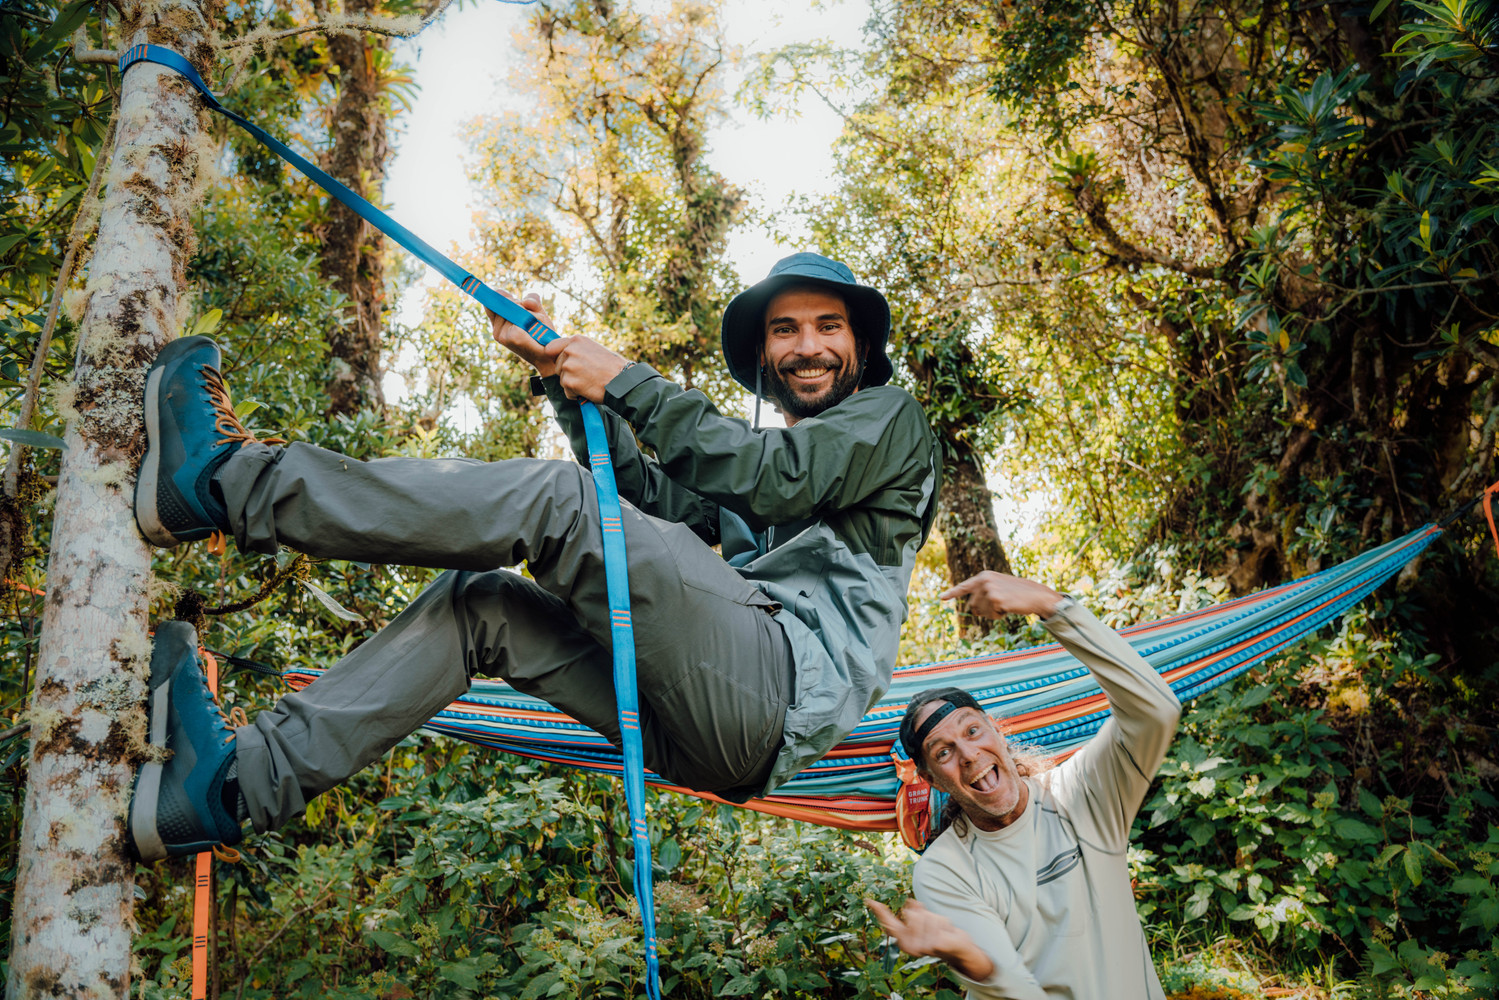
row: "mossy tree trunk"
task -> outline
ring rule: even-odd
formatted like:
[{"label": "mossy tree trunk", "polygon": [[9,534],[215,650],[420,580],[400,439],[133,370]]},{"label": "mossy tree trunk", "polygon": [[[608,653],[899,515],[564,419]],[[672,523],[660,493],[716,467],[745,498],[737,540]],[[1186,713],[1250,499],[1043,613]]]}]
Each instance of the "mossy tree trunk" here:
[{"label": "mossy tree trunk", "polygon": [[[140,400],[146,366],[180,328],[186,265],[196,247],[189,211],[199,198],[198,177],[216,151],[203,139],[201,99],[178,75],[153,64],[137,64],[123,78],[116,142],[108,182],[86,286],[87,302],[79,329],[82,347],[74,385],[62,409],[69,412],[48,569],[48,590],[32,705],[29,774],[19,850],[7,996],[18,999],[39,997],[122,998],[127,995],[131,954],[133,864],[126,851],[125,826],[134,770],[145,752],[145,681],[150,653],[146,629],[151,553],[133,523],[132,492],[143,440]],[[212,54],[209,38],[210,0],[155,0],[124,5],[123,41],[167,46],[205,68]]]},{"label": "mossy tree trunk", "polygon": [[[342,324],[328,335],[335,370],[328,385],[329,415],[352,414],[366,408],[384,408],[381,357],[385,280],[383,234],[341,203],[330,200],[330,217],[319,258],[322,275],[349,299]],[[391,48],[390,38],[366,33],[340,33],[328,38],[329,55],[338,67],[338,97],[332,117],[332,144],[323,167],[359,195],[377,204],[381,202],[389,152],[380,55]],[[364,16],[379,12],[380,0],[350,0],[344,6],[347,15]]]}]

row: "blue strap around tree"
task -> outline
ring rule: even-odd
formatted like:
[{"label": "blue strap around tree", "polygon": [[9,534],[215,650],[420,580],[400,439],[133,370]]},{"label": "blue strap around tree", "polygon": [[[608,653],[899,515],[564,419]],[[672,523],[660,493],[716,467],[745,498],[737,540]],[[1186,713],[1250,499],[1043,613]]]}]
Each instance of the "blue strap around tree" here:
[{"label": "blue strap around tree", "polygon": [[[624,781],[634,849],[634,887],[641,914],[645,946],[647,992],[653,1000],[659,1000],[659,965],[655,924],[651,851],[644,809],[644,767],[625,546],[620,502],[601,415],[590,401],[582,400],[580,405],[603,529],[603,548],[613,650],[613,671],[625,769]],[[152,45],[136,45],[119,58],[120,73],[139,62],[155,63],[177,72],[202,94],[210,108],[236,123],[342,203],[433,268],[489,310],[521,328],[544,346],[559,335],[514,301],[492,289],[383,212],[261,128],[221,104],[189,62],[175,51]]]}]

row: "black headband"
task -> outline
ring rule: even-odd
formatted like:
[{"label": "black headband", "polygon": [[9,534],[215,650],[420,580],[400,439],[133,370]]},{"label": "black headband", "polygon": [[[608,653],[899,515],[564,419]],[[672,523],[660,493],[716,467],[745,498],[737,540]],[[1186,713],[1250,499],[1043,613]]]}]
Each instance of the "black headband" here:
[{"label": "black headband", "polygon": [[936,711],[932,712],[916,731],[914,737],[915,747],[919,750],[923,748],[926,739],[934,728],[944,719],[958,708],[959,706],[950,701],[945,701]]}]

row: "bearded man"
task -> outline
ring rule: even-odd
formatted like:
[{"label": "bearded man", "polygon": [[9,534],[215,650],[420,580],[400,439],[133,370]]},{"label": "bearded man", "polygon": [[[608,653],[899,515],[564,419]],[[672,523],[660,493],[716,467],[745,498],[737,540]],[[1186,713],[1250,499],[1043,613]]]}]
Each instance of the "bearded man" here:
[{"label": "bearded man", "polygon": [[[240,841],[245,819],[263,833],[302,813],[308,802],[374,761],[467,689],[474,674],[498,676],[619,742],[600,520],[577,399],[595,402],[606,424],[623,508],[645,764],[670,782],[740,801],[770,792],[842,740],[889,685],[915,556],[932,526],[939,473],[937,446],[919,404],[890,380],[888,303],[838,261],[802,252],[779,261],[767,278],[734,298],[722,319],[722,347],[730,374],[750,391],[769,394],[785,413],[786,428],[757,428],[586,337],[563,337],[542,348],[526,332],[492,315],[494,339],[532,364],[580,463],[518,459],[493,463],[393,458],[362,462],[299,442],[280,448],[256,441],[239,423],[218,370],[219,350],[203,337],[169,344],[149,372],[145,403],[148,443],[136,492],[136,519],[147,539],[164,547],[225,531],[242,550],[273,553],[283,544],[318,557],[445,569],[407,610],[311,684],[245,725],[229,726],[204,682],[191,626],[167,622],[158,628],[150,679],[150,742],[176,751],[167,762],[143,765],[130,806],[130,840],[145,861]],[[550,326],[536,295],[521,303]],[[525,562],[531,578],[499,569]]]},{"label": "bearded man", "polygon": [[898,917],[879,902],[865,900],[888,933],[910,955],[941,957],[966,985],[968,1000],[1165,1000],[1135,907],[1127,863],[1128,833],[1178,725],[1181,705],[1168,684],[1125,640],[1076,602],[1041,583],[987,571],[944,593],[943,598],[967,596],[971,612],[993,618],[1003,614],[1035,615],[1072,655],[1087,666],[1107,697],[1112,714],[1099,732],[1072,756],[1054,768],[1010,745],[1001,727],[968,692],[955,688],[930,689],[911,700],[899,731],[903,747],[927,781],[948,795],[949,825],[925,851],[913,870],[914,895]]}]

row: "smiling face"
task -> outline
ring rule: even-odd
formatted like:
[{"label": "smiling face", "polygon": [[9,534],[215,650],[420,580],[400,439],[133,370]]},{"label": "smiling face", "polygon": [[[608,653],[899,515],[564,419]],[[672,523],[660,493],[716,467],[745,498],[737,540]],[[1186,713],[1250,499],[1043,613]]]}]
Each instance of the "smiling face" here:
[{"label": "smiling face", "polygon": [[765,313],[765,337],[761,360],[767,371],[769,392],[779,403],[789,425],[800,419],[817,415],[856,391],[862,374],[864,350],[855,336],[843,298],[818,288],[794,288],[778,293],[770,302]]},{"label": "smiling face", "polygon": [[[1028,789],[1018,772],[1007,743],[997,724],[983,712],[967,706],[951,711],[927,736],[922,745],[922,772],[937,788],[950,795],[970,821],[979,829],[992,831],[1007,826],[1022,815],[1028,800]],[[925,706],[916,721],[917,727],[946,703],[938,701]]]}]

